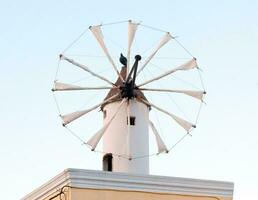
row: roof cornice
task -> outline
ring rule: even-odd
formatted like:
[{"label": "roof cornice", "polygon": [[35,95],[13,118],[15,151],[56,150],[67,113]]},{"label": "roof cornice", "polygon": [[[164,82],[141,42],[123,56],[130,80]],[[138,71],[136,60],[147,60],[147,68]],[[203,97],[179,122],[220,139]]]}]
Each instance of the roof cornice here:
[{"label": "roof cornice", "polygon": [[74,187],[94,189],[103,189],[126,190],[134,191],[153,192],[165,193],[182,194],[193,195],[214,196],[233,197],[233,190],[234,186],[232,182],[228,182],[208,180],[195,179],[172,177],[161,176],[147,175],[141,175],[124,173],[112,172],[90,170],[76,169],[71,169],[71,168],[64,171],[40,187],[24,197],[22,200],[40,200],[45,198],[62,186],[67,185]]}]

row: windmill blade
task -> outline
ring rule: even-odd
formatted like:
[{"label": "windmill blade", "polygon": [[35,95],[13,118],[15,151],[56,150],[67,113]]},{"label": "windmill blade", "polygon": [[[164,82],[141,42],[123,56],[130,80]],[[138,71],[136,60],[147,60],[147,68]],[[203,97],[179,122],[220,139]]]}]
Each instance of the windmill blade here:
[{"label": "windmill blade", "polygon": [[154,50],[152,54],[148,57],[142,67],[138,70],[137,75],[139,75],[139,74],[146,66],[151,60],[160,49],[169,41],[173,38],[170,34],[171,33],[166,33],[161,39],[158,45]]},{"label": "windmill blade", "polygon": [[124,81],[123,77],[120,74],[110,54],[105,44],[103,34],[101,28],[101,26],[99,25],[97,26],[90,26],[89,28],[98,42],[108,59],[111,64],[119,77],[120,77],[121,80]]},{"label": "windmill blade", "polygon": [[140,90],[149,91],[165,92],[180,93],[190,96],[202,101],[204,94],[206,94],[206,92],[205,91],[201,91],[185,90],[177,90],[165,89],[161,89],[145,88],[140,88]]},{"label": "windmill blade", "polygon": [[155,137],[158,148],[158,154],[162,153],[163,152],[167,153],[168,152],[167,148],[159,134],[156,128],[152,122],[150,121],[145,112],[143,113],[145,113],[144,116],[145,122],[149,124]]},{"label": "windmill blade", "polygon": [[189,61],[181,65],[180,66],[166,72],[158,76],[144,82],[138,85],[138,87],[140,87],[152,82],[158,80],[167,76],[177,71],[184,70],[190,70],[196,68],[197,66],[196,58],[194,58]]},{"label": "windmill blade", "polygon": [[139,100],[139,98],[137,99],[144,103],[150,106],[155,108],[160,111],[168,115],[169,116],[175,121],[183,128],[188,132],[193,128],[196,128],[196,126],[189,122],[176,116],[177,115],[172,114],[169,112],[155,105],[154,104],[147,101],[141,98]]},{"label": "windmill blade", "polygon": [[168,150],[162,139],[159,134],[156,128],[153,123],[149,120],[149,124],[155,137],[158,148],[158,154],[163,153],[163,152],[166,153],[168,152]]},{"label": "windmill blade", "polygon": [[127,76],[128,76],[130,69],[130,59],[131,47],[134,40],[135,34],[137,30],[139,24],[138,23],[134,23],[130,20],[129,19],[128,26],[128,43],[127,58]]},{"label": "windmill blade", "polygon": [[113,96],[98,104],[89,109],[84,110],[80,111],[73,112],[65,115],[61,115],[62,121],[63,119],[63,124],[64,126],[68,124],[82,116],[94,110],[103,104],[104,104],[114,99],[120,95],[121,94],[117,94]]},{"label": "windmill blade", "polygon": [[74,65],[78,67],[91,74],[91,75],[96,77],[104,81],[113,86],[114,84],[115,86],[115,84],[104,77],[90,70],[88,67],[77,62],[72,59],[69,58],[61,54],[60,57],[60,59],[65,60]]},{"label": "windmill blade", "polygon": [[95,134],[88,140],[86,144],[90,146],[92,151],[94,151],[100,140],[112,122],[120,110],[126,99],[124,98],[119,105],[114,114],[108,122]]},{"label": "windmill blade", "polygon": [[111,89],[116,88],[114,87],[108,87],[104,86],[94,87],[83,87],[71,84],[64,83],[60,82],[55,82],[54,85],[54,89],[53,87],[52,91],[67,91],[82,90],[96,90]]}]

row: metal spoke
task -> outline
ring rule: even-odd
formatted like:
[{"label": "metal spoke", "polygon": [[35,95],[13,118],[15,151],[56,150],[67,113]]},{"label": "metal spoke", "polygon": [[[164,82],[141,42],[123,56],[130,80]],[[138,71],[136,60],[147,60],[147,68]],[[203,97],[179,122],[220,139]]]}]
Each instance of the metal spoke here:
[{"label": "metal spoke", "polygon": [[120,110],[126,99],[123,99],[120,103],[114,114],[108,122],[95,134],[88,140],[86,144],[90,146],[92,151],[94,151],[100,140],[112,122]]},{"label": "metal spoke", "polygon": [[156,54],[165,44],[173,38],[170,34],[170,33],[167,32],[161,39],[158,45],[154,50],[152,53],[147,59],[143,65],[139,70],[137,74],[138,76],[139,74],[147,65]]},{"label": "metal spoke", "polygon": [[155,77],[140,84],[137,86],[139,87],[143,86],[154,81],[158,80],[167,76],[177,71],[184,70],[189,70],[197,67],[196,59],[194,58],[189,61],[181,65],[180,66],[166,72],[161,74],[161,75]]},{"label": "metal spoke", "polygon": [[88,67],[77,62],[72,59],[69,58],[61,54],[60,57],[60,59],[65,60],[74,65],[78,67],[91,74],[91,75],[96,77],[104,81],[113,86],[116,85],[113,82],[100,75],[99,75],[96,73],[90,70]]},{"label": "metal spoke", "polygon": [[205,91],[201,91],[185,90],[178,90],[166,89],[162,89],[146,88],[139,88],[140,90],[145,91],[149,91],[164,92],[179,93],[187,95],[195,98],[202,101],[204,94],[206,94],[206,92]]},{"label": "metal spoke", "polygon": [[93,34],[99,44],[104,52],[108,59],[115,71],[122,81],[124,81],[123,77],[122,77],[117,68],[108,50],[106,46],[103,38],[103,34],[101,28],[101,26],[90,26],[89,28]]},{"label": "metal spoke", "polygon": [[63,119],[63,124],[64,126],[79,118],[88,113],[96,109],[100,106],[118,97],[121,94],[117,94],[113,96],[98,104],[88,109],[80,111],[73,112],[65,115],[61,115],[62,121]]},{"label": "metal spoke", "polygon": [[60,82],[55,82],[54,85],[54,89],[53,87],[52,91],[66,91],[83,90],[102,90],[109,89],[118,88],[116,87],[109,87],[105,86],[93,87],[84,87],[71,84],[64,83]]},{"label": "metal spoke", "polygon": [[175,121],[183,128],[188,132],[193,128],[197,127],[196,126],[189,122],[165,110],[141,98],[138,98],[138,100],[152,107],[153,107],[161,112],[162,112],[168,115],[169,116]]}]

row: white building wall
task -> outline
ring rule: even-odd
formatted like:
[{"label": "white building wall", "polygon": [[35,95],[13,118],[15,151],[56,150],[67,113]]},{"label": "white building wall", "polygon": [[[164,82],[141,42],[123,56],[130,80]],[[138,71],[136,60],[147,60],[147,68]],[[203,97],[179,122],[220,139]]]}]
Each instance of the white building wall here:
[{"label": "white building wall", "polygon": [[[103,146],[103,151],[107,153],[113,153],[113,171],[118,172],[123,172],[145,174],[149,174],[149,157],[147,156],[143,158],[129,160],[117,155],[122,155],[132,157],[132,158],[149,154],[149,136],[148,129],[149,109],[146,105],[135,100],[130,100],[130,116],[135,117],[135,125],[130,125],[130,133],[128,136],[127,113],[127,102],[125,102],[107,130],[104,135]],[[121,102],[115,102],[105,105],[103,110],[106,112],[106,116],[104,119],[104,124],[108,122],[115,112]]]}]

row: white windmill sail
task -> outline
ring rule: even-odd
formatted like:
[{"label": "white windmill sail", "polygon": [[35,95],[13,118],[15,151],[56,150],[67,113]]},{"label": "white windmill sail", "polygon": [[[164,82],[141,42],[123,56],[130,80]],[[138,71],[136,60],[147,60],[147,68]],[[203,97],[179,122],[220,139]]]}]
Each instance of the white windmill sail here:
[{"label": "white windmill sail", "polygon": [[170,116],[175,121],[183,128],[188,132],[193,128],[197,127],[193,124],[173,114],[155,105],[154,104],[147,101],[141,98],[140,100],[139,98],[137,99],[144,103],[155,108],[160,111]]},{"label": "white windmill sail", "polygon": [[77,62],[72,59],[69,58],[63,55],[60,55],[60,59],[65,60],[74,65],[80,68],[89,73],[93,76],[97,77],[102,80],[112,85],[112,86],[115,85],[115,84],[110,81],[106,78],[90,70],[88,67]]},{"label": "white windmill sail", "polygon": [[130,59],[131,47],[134,40],[135,34],[139,24],[135,23],[134,23],[130,20],[128,24],[128,43],[127,58],[127,76],[128,76],[130,69]]},{"label": "white windmill sail", "polygon": [[95,37],[101,47],[108,59],[111,64],[119,77],[120,77],[121,80],[124,81],[122,76],[120,74],[110,54],[105,44],[103,34],[101,28],[101,26],[99,25],[97,26],[92,26],[89,28]]},{"label": "white windmill sail", "polygon": [[94,110],[103,104],[104,104],[112,100],[118,96],[120,95],[118,94],[115,95],[98,104],[89,109],[84,110],[80,111],[73,112],[65,115],[61,115],[62,121],[63,119],[63,124],[64,126],[68,124],[82,116]]},{"label": "white windmill sail", "polygon": [[161,39],[158,45],[151,54],[146,60],[145,62],[139,70],[138,69],[137,75],[139,75],[139,74],[146,66],[156,54],[166,43],[172,39],[172,35],[171,37],[170,33],[166,33]]},{"label": "white windmill sail", "polygon": [[165,144],[159,134],[156,128],[153,123],[149,120],[149,124],[155,137],[158,148],[158,155],[159,153],[168,152],[167,148]]},{"label": "white windmill sail", "polygon": [[205,91],[201,91],[187,90],[178,90],[166,89],[162,89],[146,88],[140,88],[140,90],[145,91],[150,91],[165,92],[180,93],[193,97],[199,100],[202,100],[205,93],[206,93]]},{"label": "white windmill sail", "polygon": [[[165,152],[168,152],[167,148],[165,144],[159,134],[156,128],[153,123],[149,120],[148,116],[146,114],[144,115],[145,121],[145,122],[149,124],[155,137],[156,142],[158,149],[158,154]],[[138,104],[138,108],[140,107],[142,109],[142,112],[145,113],[142,108],[143,107],[141,107]]]},{"label": "white windmill sail", "polygon": [[53,87],[52,91],[58,91],[73,90],[80,90],[82,87],[71,84],[68,84],[60,82],[55,82],[54,85],[54,89]]},{"label": "white windmill sail", "polygon": [[180,66],[166,72],[158,76],[144,82],[138,85],[138,87],[140,87],[147,84],[160,79],[173,73],[177,71],[184,70],[189,70],[197,67],[197,65],[196,58],[192,58],[191,60],[181,65]]},{"label": "white windmill sail", "polygon": [[60,82],[55,82],[54,85],[54,89],[53,87],[52,91],[66,91],[81,90],[97,90],[108,89],[112,89],[113,87],[100,86],[98,87],[84,87],[71,84],[64,83]]}]

